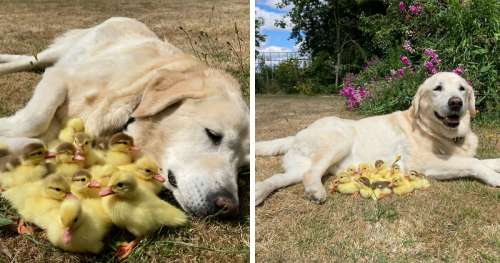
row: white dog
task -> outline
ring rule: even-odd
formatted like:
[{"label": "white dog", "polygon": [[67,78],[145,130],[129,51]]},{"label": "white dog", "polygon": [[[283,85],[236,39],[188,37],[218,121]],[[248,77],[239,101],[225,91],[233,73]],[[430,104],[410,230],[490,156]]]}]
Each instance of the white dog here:
[{"label": "white dog", "polygon": [[56,137],[61,125],[70,117],[81,117],[85,122],[87,131],[96,136],[105,136],[124,129],[147,154],[154,156],[168,176],[166,187],[172,191],[176,199],[185,210],[199,216],[211,214],[224,207],[228,213],[236,213],[239,207],[237,181],[237,169],[248,164],[249,146],[249,119],[248,108],[242,96],[238,82],[226,73],[208,67],[167,42],[161,40],[143,24],[136,20],[127,18],[112,18],[92,28],[72,30],[57,39],[51,46],[34,57],[18,55],[0,55],[0,75],[40,67],[47,67],[28,104],[11,117],[0,118],[0,139],[16,151],[31,139],[21,137],[36,137],[47,141]]},{"label": "white dog", "polygon": [[500,186],[500,159],[480,160],[474,158],[478,144],[477,136],[470,130],[470,119],[475,115],[475,101],[472,87],[461,77],[453,73],[444,72],[436,74],[429,78],[420,86],[409,110],[396,112],[386,115],[367,118],[356,121],[330,117],[320,119],[294,136],[256,143],[256,155],[270,155],[285,154],[283,158],[284,173],[275,175],[256,184],[256,204],[260,204],[270,193],[277,189],[303,181],[306,197],[317,203],[325,201],[326,193],[321,180],[322,176],[329,172],[334,174],[352,164],[373,162],[379,159],[389,161],[397,155],[403,156],[400,162],[402,169],[422,172],[428,176],[439,180],[463,177],[474,177],[492,186]]}]

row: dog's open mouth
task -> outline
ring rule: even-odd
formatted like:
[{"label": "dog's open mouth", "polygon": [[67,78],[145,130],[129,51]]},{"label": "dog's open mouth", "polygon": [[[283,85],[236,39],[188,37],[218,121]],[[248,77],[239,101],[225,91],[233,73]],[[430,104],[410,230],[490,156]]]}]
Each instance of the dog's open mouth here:
[{"label": "dog's open mouth", "polygon": [[436,112],[434,112],[435,115],[437,119],[438,119],[446,126],[451,128],[455,128],[459,126],[460,122],[460,116],[457,114],[451,114],[445,117],[444,117],[440,115]]}]

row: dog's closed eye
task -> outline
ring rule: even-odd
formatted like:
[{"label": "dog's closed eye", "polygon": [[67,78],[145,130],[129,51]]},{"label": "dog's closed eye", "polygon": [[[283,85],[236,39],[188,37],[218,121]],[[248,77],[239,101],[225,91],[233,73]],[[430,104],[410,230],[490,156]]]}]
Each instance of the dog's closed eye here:
[{"label": "dog's closed eye", "polygon": [[219,145],[221,142],[223,138],[223,135],[212,130],[207,128],[205,128],[205,131],[207,135],[210,139],[214,145]]}]

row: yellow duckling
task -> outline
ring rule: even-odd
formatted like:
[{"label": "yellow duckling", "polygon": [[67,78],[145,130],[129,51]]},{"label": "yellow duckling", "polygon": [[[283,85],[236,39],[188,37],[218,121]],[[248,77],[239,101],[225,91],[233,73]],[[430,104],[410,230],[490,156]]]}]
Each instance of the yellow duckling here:
[{"label": "yellow duckling", "polygon": [[381,177],[379,178],[390,179],[390,171],[388,167],[386,166],[384,161],[382,160],[377,160],[375,163],[375,173],[379,175]]},{"label": "yellow duckling", "polygon": [[55,153],[56,173],[61,175],[68,179],[72,177],[77,171],[83,168],[84,164],[83,162],[75,159],[76,148],[73,144],[69,143],[62,143],[56,148]]},{"label": "yellow duckling", "polygon": [[358,176],[359,174],[357,167],[354,165],[352,165],[348,167],[345,172],[352,177]]},{"label": "yellow duckling", "polygon": [[336,191],[337,191],[344,194],[352,194],[357,193],[360,189],[359,183],[358,183],[354,181],[350,181],[352,182],[343,183],[339,183],[336,187]]},{"label": "yellow duckling", "polygon": [[108,146],[109,150],[107,151],[105,160],[106,164],[109,164],[117,166],[125,165],[129,164],[133,162],[133,153],[139,149],[135,145],[134,147],[134,142],[133,138],[123,133],[117,133],[112,136],[109,141]]},{"label": "yellow duckling", "polygon": [[84,170],[78,170],[72,177],[70,186],[71,188],[71,192],[80,199],[100,198],[99,192],[101,185],[98,181],[92,179],[91,175],[88,171]]},{"label": "yellow duckling", "polygon": [[[70,188],[66,180],[62,175],[52,174],[41,180],[9,189],[3,193],[3,197],[7,199],[18,212],[25,221],[31,222],[44,229],[54,220],[54,214],[57,210],[62,202],[66,197],[71,196]],[[25,233],[23,221],[19,223],[18,231],[21,233]]]},{"label": "yellow duckling", "polygon": [[386,197],[392,194],[392,190],[390,188],[391,182],[387,181],[379,181],[372,183],[371,187],[375,189],[373,191],[375,199],[378,200],[382,198]]},{"label": "yellow duckling", "polygon": [[370,165],[371,164],[364,163],[360,163],[358,169],[361,176],[371,176],[374,172],[375,174],[375,168]]},{"label": "yellow duckling", "polygon": [[90,135],[82,132],[75,134],[73,143],[76,148],[75,160],[84,161],[86,167],[90,167],[96,165],[100,165],[104,164],[104,158],[96,151],[92,147],[93,138]]},{"label": "yellow duckling", "polygon": [[424,177],[426,176],[413,170],[409,172],[409,180],[412,185],[414,188],[415,189],[421,189],[430,187],[430,182]]},{"label": "yellow duckling", "polygon": [[398,195],[402,195],[407,194],[413,192],[414,188],[408,179],[403,176],[396,176],[393,182],[393,192]]},{"label": "yellow duckling", "polygon": [[48,152],[44,144],[40,143],[31,143],[24,147],[19,158],[12,157],[7,164],[10,168],[0,176],[0,188],[7,189],[41,179],[49,173],[45,160]]},{"label": "yellow duckling", "polygon": [[163,189],[165,180],[164,176],[160,174],[160,169],[157,164],[154,160],[148,157],[143,157],[139,159],[133,164],[127,165],[118,168],[132,172],[133,172],[137,179],[140,186],[145,188],[157,194]]},{"label": "yellow duckling", "polygon": [[361,178],[357,179],[359,183],[359,192],[362,197],[366,199],[367,198],[373,198],[374,196],[374,192],[372,188],[371,189],[371,184],[368,178],[364,177],[359,177]]},{"label": "yellow duckling", "polygon": [[75,134],[80,132],[84,132],[85,129],[83,120],[79,118],[74,118],[69,120],[66,124],[65,128],[63,128],[60,132],[58,136],[58,139],[63,142],[69,143],[73,143],[74,138]]},{"label": "yellow duckling", "polygon": [[101,222],[100,218],[94,215],[92,208],[87,205],[87,203],[76,198],[63,200],[59,210],[58,220],[53,220],[47,229],[47,236],[50,242],[54,245],[61,248],[66,251],[75,252],[88,252],[96,254],[100,252],[104,246],[103,239],[110,229],[111,225]]},{"label": "yellow duckling", "polygon": [[90,172],[92,176],[92,179],[96,181],[102,186],[107,186],[110,179],[113,173],[114,173],[119,170],[116,166],[105,164],[107,165],[100,165],[94,166],[90,168]]},{"label": "yellow duckling", "polygon": [[99,194],[103,197],[103,204],[113,223],[120,227],[125,228],[130,232],[135,235],[137,239],[129,243],[122,245],[118,250],[118,257],[122,259],[127,257],[142,237],[151,232],[156,230],[162,226],[167,226],[174,227],[186,224],[188,220],[187,216],[182,211],[157,197],[155,194],[138,186],[137,180],[133,174],[127,171],[122,170],[115,173],[110,180],[108,187],[104,188]]}]

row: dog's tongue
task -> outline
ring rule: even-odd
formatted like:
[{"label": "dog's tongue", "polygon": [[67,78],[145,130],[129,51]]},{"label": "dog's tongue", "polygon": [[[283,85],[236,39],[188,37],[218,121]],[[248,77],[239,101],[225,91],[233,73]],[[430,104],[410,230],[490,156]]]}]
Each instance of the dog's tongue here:
[{"label": "dog's tongue", "polygon": [[69,228],[67,228],[64,230],[63,237],[63,241],[65,244],[69,244],[71,242],[72,238],[72,234]]}]

